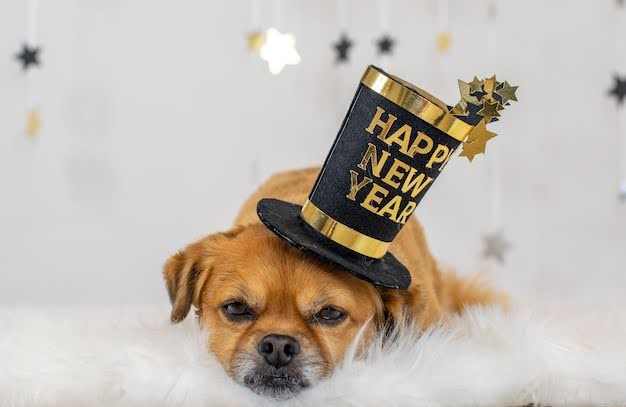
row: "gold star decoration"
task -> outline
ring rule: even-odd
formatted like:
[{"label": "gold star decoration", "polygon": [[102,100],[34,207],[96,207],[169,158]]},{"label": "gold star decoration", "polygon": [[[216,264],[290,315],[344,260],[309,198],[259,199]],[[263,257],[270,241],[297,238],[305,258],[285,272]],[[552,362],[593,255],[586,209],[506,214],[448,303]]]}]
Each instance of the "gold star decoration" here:
[{"label": "gold star decoration", "polygon": [[491,102],[488,100],[484,100],[482,109],[477,112],[477,114],[483,116],[487,122],[491,122],[492,118],[500,117],[499,110],[502,110],[502,107],[499,102],[495,101]]},{"label": "gold star decoration", "polygon": [[40,116],[37,110],[33,109],[27,113],[27,117],[25,131],[26,135],[33,139],[37,138],[41,124]]},{"label": "gold star decoration", "polygon": [[471,88],[470,84],[465,82],[461,80],[458,80],[458,84],[462,99],[467,102],[477,105],[481,104],[480,103],[479,99],[475,96],[471,95]]},{"label": "gold star decoration", "polygon": [[264,44],[265,40],[263,33],[259,31],[253,31],[248,34],[247,41],[247,45],[249,50],[255,53],[259,53],[261,48]]},{"label": "gold star decoration", "polygon": [[269,28],[266,32],[264,44],[260,47],[260,57],[268,63],[268,68],[272,74],[279,74],[286,65],[294,65],[299,64],[301,59],[295,48],[295,36],[291,34],[281,32],[274,28]]},{"label": "gold star decoration", "polygon": [[467,157],[470,162],[472,161],[475,155],[484,153],[486,149],[486,142],[498,135],[486,129],[486,122],[483,118],[472,130],[469,134],[465,142],[463,142],[461,156]]},{"label": "gold star decoration", "polygon": [[483,92],[483,85],[484,81],[479,80],[475,75],[473,79],[469,84],[470,88],[469,91],[470,93],[479,92]]},{"label": "gold star decoration", "polygon": [[469,83],[458,79],[458,83],[461,99],[449,112],[455,116],[462,117],[463,121],[473,126],[463,143],[460,155],[466,157],[471,162],[476,155],[484,153],[488,141],[497,135],[487,130],[486,126],[494,119],[500,117],[500,112],[513,101],[517,101],[516,93],[518,86],[511,86],[506,80],[502,83],[497,81],[495,74],[491,77],[481,80],[475,76]]},{"label": "gold star decoration", "polygon": [[516,92],[519,86],[512,86],[505,80],[500,88],[495,90],[496,94],[501,97],[503,106],[512,101],[517,101]]},{"label": "gold star decoration", "polygon": [[469,161],[472,162],[474,158],[474,156],[482,152],[480,148],[477,144],[464,142],[463,145],[462,150],[459,156],[468,158]]},{"label": "gold star decoration", "polygon": [[496,78],[495,74],[493,76],[484,80],[484,84],[483,88],[486,95],[485,97],[491,100],[493,100],[493,92],[494,90],[499,84],[496,79]]},{"label": "gold star decoration", "polygon": [[438,34],[436,43],[437,49],[440,53],[444,53],[448,51],[451,45],[452,39],[451,35],[449,32],[445,31]]},{"label": "gold star decoration", "polygon": [[486,129],[486,122],[483,118],[472,130],[469,134],[466,140],[467,143],[477,143],[482,147],[484,153],[485,144],[487,141],[495,137],[497,134]]}]

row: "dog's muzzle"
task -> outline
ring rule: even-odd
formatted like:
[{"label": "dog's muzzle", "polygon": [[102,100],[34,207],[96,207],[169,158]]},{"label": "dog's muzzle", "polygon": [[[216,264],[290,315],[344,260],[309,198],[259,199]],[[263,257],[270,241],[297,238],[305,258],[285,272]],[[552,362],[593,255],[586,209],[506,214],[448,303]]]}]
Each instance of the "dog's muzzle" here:
[{"label": "dog's muzzle", "polygon": [[261,366],[243,377],[243,383],[257,394],[278,399],[285,399],[290,398],[311,385],[310,381],[304,377],[304,375],[300,369],[291,367],[287,367],[277,368],[269,366]]},{"label": "dog's muzzle", "polygon": [[271,334],[262,338],[259,342],[255,353],[248,353],[239,357],[234,370],[236,380],[243,384],[259,395],[280,399],[286,399],[291,397],[310,386],[321,378],[321,363],[318,358],[306,355],[302,350],[300,344],[295,338],[285,335]]}]

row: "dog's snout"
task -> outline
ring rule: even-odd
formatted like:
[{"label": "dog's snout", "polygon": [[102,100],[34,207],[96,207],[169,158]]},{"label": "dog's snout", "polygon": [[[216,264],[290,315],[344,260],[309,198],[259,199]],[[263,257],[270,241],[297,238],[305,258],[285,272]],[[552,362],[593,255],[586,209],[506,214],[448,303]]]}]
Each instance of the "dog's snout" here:
[{"label": "dog's snout", "polygon": [[264,337],[260,342],[258,348],[259,353],[264,356],[265,359],[268,363],[277,368],[288,364],[300,351],[300,346],[296,339],[290,336],[284,335],[271,334]]}]

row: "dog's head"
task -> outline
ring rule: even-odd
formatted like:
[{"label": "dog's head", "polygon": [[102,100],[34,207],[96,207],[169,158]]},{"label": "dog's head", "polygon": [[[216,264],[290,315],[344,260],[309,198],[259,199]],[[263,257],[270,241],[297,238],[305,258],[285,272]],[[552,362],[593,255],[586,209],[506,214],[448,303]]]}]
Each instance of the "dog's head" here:
[{"label": "dog's head", "polygon": [[171,257],[165,265],[164,274],[172,306],[171,318],[174,323],[184,319],[193,304],[202,326],[210,331],[209,346],[230,376],[259,394],[280,398],[287,398],[329,375],[355,340],[360,334],[364,345],[384,321],[386,312],[400,312],[403,295],[381,291],[372,285],[310,255],[304,254],[282,241],[259,223],[204,238]]}]

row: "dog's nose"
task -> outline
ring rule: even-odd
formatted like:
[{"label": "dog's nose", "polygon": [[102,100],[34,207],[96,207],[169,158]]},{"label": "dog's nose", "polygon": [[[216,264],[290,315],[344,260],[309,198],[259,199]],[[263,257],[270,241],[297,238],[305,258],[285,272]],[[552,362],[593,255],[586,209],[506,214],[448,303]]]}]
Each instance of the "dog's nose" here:
[{"label": "dog's nose", "polygon": [[271,334],[264,337],[260,342],[258,348],[259,353],[264,356],[268,363],[275,367],[280,367],[288,364],[300,351],[300,345],[292,336]]}]

